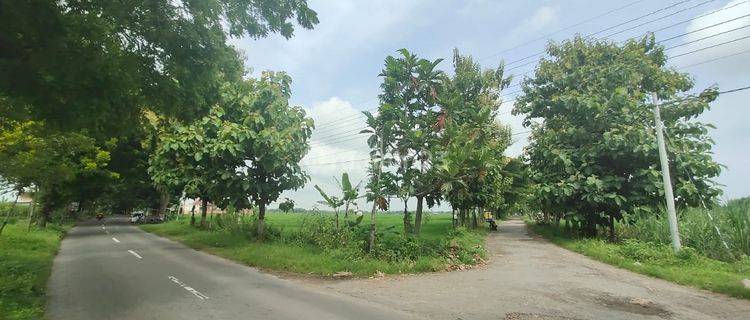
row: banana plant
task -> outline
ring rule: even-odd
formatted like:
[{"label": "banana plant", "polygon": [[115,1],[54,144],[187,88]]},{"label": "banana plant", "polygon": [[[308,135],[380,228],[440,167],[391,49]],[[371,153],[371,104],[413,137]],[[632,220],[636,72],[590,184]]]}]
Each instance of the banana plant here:
[{"label": "banana plant", "polygon": [[324,204],[330,207],[334,210],[335,218],[335,223],[337,230],[339,227],[339,214],[338,210],[344,203],[343,199],[334,196],[330,196],[324,191],[323,191],[321,187],[315,184],[314,188],[318,191],[325,201]]},{"label": "banana plant", "polygon": [[344,203],[344,216],[345,220],[348,219],[349,208],[352,204],[356,205],[355,201],[360,197],[359,191],[362,183],[361,181],[355,185],[352,185],[347,172],[343,173],[340,182],[338,179],[337,182],[342,192],[342,200]]}]

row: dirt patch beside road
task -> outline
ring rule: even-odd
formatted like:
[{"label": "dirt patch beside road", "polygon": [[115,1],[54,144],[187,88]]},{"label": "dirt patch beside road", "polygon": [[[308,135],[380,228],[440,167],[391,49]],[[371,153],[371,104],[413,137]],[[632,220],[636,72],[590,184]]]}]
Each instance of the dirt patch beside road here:
[{"label": "dirt patch beside road", "polygon": [[498,232],[489,236],[487,243],[490,259],[487,265],[473,270],[366,279],[355,279],[340,281],[307,281],[308,285],[365,299],[431,319],[747,319],[750,312],[750,302],[674,284],[661,280],[640,275],[592,260],[584,256],[558,247],[542,239],[534,238],[529,235],[523,222],[518,219],[502,223]]}]

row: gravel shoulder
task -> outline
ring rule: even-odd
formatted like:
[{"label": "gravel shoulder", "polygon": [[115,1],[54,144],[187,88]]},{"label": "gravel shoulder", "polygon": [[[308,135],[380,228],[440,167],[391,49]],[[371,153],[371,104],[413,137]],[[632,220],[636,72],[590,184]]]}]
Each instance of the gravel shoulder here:
[{"label": "gravel shoulder", "polygon": [[677,285],[663,280],[648,277],[592,260],[584,256],[559,247],[543,239],[530,236],[522,220],[509,220],[500,225],[499,231],[490,235],[487,242],[490,259],[489,264],[472,270],[340,281],[300,280],[310,286],[367,300],[389,307],[433,319],[747,319],[750,312],[750,302],[718,294]]}]

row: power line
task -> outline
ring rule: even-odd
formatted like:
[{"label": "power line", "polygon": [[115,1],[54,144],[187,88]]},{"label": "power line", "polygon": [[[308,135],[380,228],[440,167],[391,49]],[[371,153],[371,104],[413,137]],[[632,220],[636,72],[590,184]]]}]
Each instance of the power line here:
[{"label": "power line", "polygon": [[[660,103],[659,102],[658,106],[667,106],[682,102],[704,98],[700,96],[688,96],[683,98]],[[318,163],[304,164],[299,165],[301,166],[326,165],[349,163],[352,162],[358,162],[370,160],[368,157],[364,159],[360,159],[343,161],[331,162]],[[720,96],[726,94],[750,90],[750,85],[746,86],[717,92],[716,94]],[[519,132],[511,134],[511,136],[521,135],[532,132],[532,130],[527,130],[525,131]]]},{"label": "power line", "polygon": [[691,54],[695,53],[714,48],[720,46],[750,38],[750,35],[727,41],[713,45],[706,47],[694,50],[684,53],[669,57],[671,59],[672,59],[685,56]]},{"label": "power line", "polygon": [[545,35],[541,37],[536,38],[514,46],[494,53],[488,56],[478,59],[480,61],[495,57],[501,54],[523,47],[527,45],[538,41],[547,39],[554,35],[564,31],[566,31],[597,19],[627,8],[644,1],[645,0],[640,0],[638,1],[634,1],[625,5],[608,11],[593,17],[584,20],[557,30],[551,33]]},{"label": "power line", "polygon": [[[665,39],[660,40],[660,42],[665,42],[670,41],[683,36],[689,34],[701,31],[708,29],[727,23],[741,19],[750,16],[750,14],[746,14],[741,16],[727,20],[697,29]],[[674,26],[700,18],[701,17],[697,17],[685,21],[678,24],[672,25],[673,26]],[[750,0],[746,0],[745,2],[750,1]],[[655,32],[659,32],[657,31],[652,31]]]},{"label": "power line", "polygon": [[[668,14],[619,31],[606,36],[608,37],[626,32],[645,25],[662,20],[675,15],[715,1],[716,0],[707,0],[687,8],[684,8]],[[680,1],[640,16],[590,34],[585,37],[590,37],[618,27],[675,7],[692,0]],[[707,16],[744,4],[750,1],[746,0],[727,7],[725,7],[685,20],[663,27],[652,32],[658,32]],[[749,15],[739,17],[728,20],[706,27],[688,32],[658,42],[660,43],[668,41],[673,39],[679,37],[743,18]],[[329,131],[334,128],[338,121],[330,121],[317,127],[319,129],[328,128]],[[508,63],[506,66],[517,62],[542,55],[546,52],[540,52]],[[537,63],[537,61],[532,61],[527,63],[506,69],[505,71],[513,70],[525,66]],[[362,118],[363,114],[358,114],[340,119],[341,120],[355,119]],[[517,91],[506,93],[505,96],[520,92],[518,89]],[[521,81],[508,87],[520,86]],[[372,111],[378,108],[374,107],[364,111]],[[523,74],[527,75],[535,70],[531,70]],[[624,40],[619,42],[621,43],[628,40]]]},{"label": "power line", "polygon": [[[745,28],[750,27],[750,25],[747,25],[740,27],[710,35],[699,39],[694,40],[678,45],[673,46],[665,49],[665,51],[677,48],[689,44],[701,41],[734,31]],[[750,36],[746,36],[741,38],[735,39],[706,47],[694,50],[690,52],[685,53],[669,57],[670,58],[677,58],[686,55],[691,54],[713,48],[745,39],[750,37]],[[502,97],[507,98],[513,94],[522,92],[524,90],[520,89],[508,93],[504,93]],[[729,57],[734,55],[726,56],[713,59],[696,64],[703,64],[714,61]],[[683,36],[699,31],[695,30],[688,32],[678,35],[679,36]],[[729,20],[713,25],[715,26],[735,20],[731,19]],[[693,66],[692,64],[688,66],[680,67],[681,69]],[[668,40],[663,40],[656,43],[661,43]],[[737,55],[745,52],[734,54]],[[518,83],[519,86],[522,83]],[[745,16],[750,16],[749,14]]]},{"label": "power line", "polygon": [[300,166],[312,166],[329,165],[342,164],[346,163],[359,162],[372,160],[369,158],[365,158],[363,159],[359,159],[343,161],[334,162],[320,163],[314,163],[304,164],[300,164]]},{"label": "power line", "polygon": [[[661,8],[651,12],[632,19],[626,21],[589,34],[584,37],[589,38],[594,36],[621,26],[628,24],[669,9],[692,0],[683,0]],[[543,55],[544,55],[545,51],[541,51],[515,60],[510,63],[506,64],[506,66],[518,62]],[[646,23],[639,25],[640,26],[658,21],[666,18],[669,16],[664,16],[657,19],[654,19]],[[701,5],[716,1],[717,0],[708,0],[698,4]],[[517,68],[521,66],[517,66],[506,70],[511,70]],[[694,6],[688,9],[696,7]]]},{"label": "power line", "polygon": [[[729,6],[720,8],[713,11],[702,14],[691,18],[651,31],[651,33],[657,33],[701,18],[715,14],[719,12],[733,8],[746,3],[750,2],[750,0],[745,0]],[[664,42],[672,40],[675,38],[681,37],[688,34],[704,30],[722,24],[737,20],[749,16],[744,14],[743,16],[735,18],[719,23],[709,26],[694,30],[666,39],[659,41],[660,42]],[[505,89],[522,85],[519,77],[519,82],[509,86]],[[538,56],[543,55],[543,52],[527,57],[529,58]],[[525,76],[534,71],[533,69],[521,74]],[[627,39],[619,42],[620,43],[627,41]],[[522,59],[518,61],[526,60]]]},{"label": "power line", "polygon": [[674,49],[680,47],[698,42],[711,38],[742,29],[749,27],[750,27],[750,25],[745,25],[743,26],[724,31],[714,34],[697,39],[686,42],[676,45],[672,46],[664,50],[669,50]]},{"label": "power line", "polygon": [[684,69],[700,65],[724,59],[736,56],[748,53],[750,53],[750,50],[745,50],[743,51],[715,58],[697,63],[691,64],[680,68]]},{"label": "power line", "polygon": [[[609,27],[587,35],[587,37],[590,37],[639,20],[644,18],[675,7],[693,0],[681,0],[646,14]],[[512,64],[517,61],[521,61],[544,54],[544,52],[534,54],[506,64],[506,66]],[[643,1],[636,1],[618,9],[611,10],[615,12]],[[694,8],[698,6],[712,2],[717,0],[708,0],[687,9]],[[535,63],[536,62],[528,63],[508,69],[505,71],[516,69],[520,67]],[[318,127],[321,128],[336,124],[328,122]],[[361,117],[361,115],[353,116],[347,118],[349,119]],[[655,19],[647,23],[651,23],[660,20]],[[508,51],[502,51],[500,52],[493,55],[495,55]],[[558,30],[552,34],[562,31],[563,30]],[[572,28],[572,26],[564,28],[567,29]],[[610,12],[602,15],[603,16],[612,12]],[[659,18],[663,19],[669,16]],[[685,8],[681,11],[687,10]],[[480,61],[487,58],[483,58]]]},{"label": "power line", "polygon": [[658,18],[650,20],[634,26],[615,32],[604,37],[605,38],[609,38],[613,36],[621,34],[625,32],[630,31],[649,24],[671,17],[676,15],[696,8],[715,1],[716,0],[712,0],[708,1],[705,1],[697,4],[690,7],[679,10]]}]

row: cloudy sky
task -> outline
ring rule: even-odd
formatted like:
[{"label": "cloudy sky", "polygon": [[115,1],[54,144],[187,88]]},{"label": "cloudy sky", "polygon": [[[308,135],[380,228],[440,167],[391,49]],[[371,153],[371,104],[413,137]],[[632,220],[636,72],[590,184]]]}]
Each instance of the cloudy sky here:
[{"label": "cloudy sky", "polygon": [[[509,63],[541,52],[547,40],[563,40],[575,34],[603,36],[618,41],[658,29],[657,40],[692,33],[663,42],[666,47],[679,46],[667,51],[670,56],[690,53],[670,60],[670,64],[693,75],[698,89],[717,84],[722,90],[750,85],[750,39],[741,39],[750,35],[750,17],[741,17],[750,13],[750,0],[723,1],[689,0],[614,1],[568,0],[564,1],[420,0],[344,1],[309,0],[310,6],[319,13],[320,24],[313,30],[299,30],[290,41],[277,36],[259,40],[237,39],[233,43],[245,53],[247,66],[257,75],[265,69],[289,72],[294,79],[292,102],[307,109],[318,126],[311,143],[312,151],[302,162],[313,180],[304,188],[281,196],[295,199],[299,206],[310,208],[320,198],[312,186],[317,184],[330,191],[337,189],[334,178],[346,170],[356,182],[365,178],[367,151],[364,137],[355,135],[365,125],[359,111],[376,108],[380,80],[377,76],[386,57],[402,47],[428,59],[447,58],[439,67],[449,71],[452,48],[458,48],[462,53],[472,55],[487,67],[497,66],[503,60],[508,62],[507,70],[519,79],[534,68],[536,58]],[[750,119],[746,108],[750,95],[750,90],[720,97],[700,120],[715,124],[717,128],[712,134],[716,142],[715,154],[718,161],[727,167],[718,181],[725,185],[726,199],[750,195],[750,172],[748,142],[750,131],[745,126]],[[523,132],[519,118],[508,115],[512,102],[503,106],[501,121],[510,124],[515,132]],[[508,151],[508,155],[519,155],[526,142],[526,135],[521,134]],[[512,100],[518,86],[507,89],[505,100]],[[727,45],[720,43],[740,39]],[[720,36],[705,38],[723,32]]]}]

